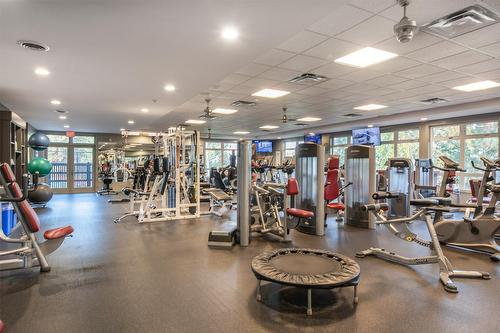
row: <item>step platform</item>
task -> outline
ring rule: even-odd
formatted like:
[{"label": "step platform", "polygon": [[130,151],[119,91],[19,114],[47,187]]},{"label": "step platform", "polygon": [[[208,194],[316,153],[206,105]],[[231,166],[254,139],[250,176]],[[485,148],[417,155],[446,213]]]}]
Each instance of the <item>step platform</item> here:
[{"label": "step platform", "polygon": [[208,243],[208,247],[215,247],[230,248],[234,245],[236,241],[236,237],[237,225],[235,221],[228,220],[223,222],[218,225],[216,229],[209,232]]}]

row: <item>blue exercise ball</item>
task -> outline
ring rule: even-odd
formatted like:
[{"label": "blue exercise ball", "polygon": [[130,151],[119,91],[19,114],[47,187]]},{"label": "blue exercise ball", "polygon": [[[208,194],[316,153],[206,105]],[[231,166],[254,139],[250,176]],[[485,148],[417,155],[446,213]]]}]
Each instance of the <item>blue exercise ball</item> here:
[{"label": "blue exercise ball", "polygon": [[46,149],[47,149],[50,144],[50,140],[47,135],[41,132],[35,132],[35,133],[31,135],[28,141],[28,145],[33,149],[37,151],[42,151]]}]

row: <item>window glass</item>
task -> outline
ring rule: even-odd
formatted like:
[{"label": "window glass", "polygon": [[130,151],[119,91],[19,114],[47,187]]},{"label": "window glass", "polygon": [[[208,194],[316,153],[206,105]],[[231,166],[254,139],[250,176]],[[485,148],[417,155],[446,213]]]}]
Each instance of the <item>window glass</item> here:
[{"label": "window glass", "polygon": [[394,132],[384,132],[386,133],[381,133],[381,141],[393,141],[394,139]]},{"label": "window glass", "polygon": [[69,143],[69,139],[67,136],[63,135],[47,134],[48,137],[51,143]]},{"label": "window glass", "polygon": [[94,136],[75,136],[73,139],[73,143],[78,144],[94,144],[95,139]]},{"label": "window glass", "polygon": [[466,135],[488,134],[498,133],[498,122],[487,122],[483,123],[477,123],[467,124],[466,127]]},{"label": "window glass", "polygon": [[237,148],[237,143],[224,143],[224,149],[232,150],[236,150]]},{"label": "window glass", "polygon": [[[223,153],[223,166],[225,167],[230,166],[231,160],[231,156],[233,155],[233,151],[234,151],[234,155],[237,157],[237,152],[236,150],[224,150]],[[237,161],[237,159],[236,158],[236,163]]]},{"label": "window glass", "polygon": [[341,166],[345,164],[345,152],[346,148],[344,147],[332,147],[331,152],[332,155],[338,155],[339,157],[340,164]]},{"label": "window glass", "polygon": [[386,168],[385,164],[389,158],[393,158],[394,156],[394,144],[383,144],[377,147],[376,148],[376,168],[377,170],[381,170]]},{"label": "window glass", "polygon": [[289,149],[285,150],[285,157],[294,157],[295,155],[295,149]]},{"label": "window glass", "polygon": [[297,145],[297,142],[293,141],[293,142],[288,141],[290,142],[285,142],[285,149],[295,149]]},{"label": "window glass", "polygon": [[404,130],[398,131],[398,140],[418,140],[419,138],[419,129],[410,129],[408,130]]},{"label": "window glass", "polygon": [[440,161],[439,156],[444,155],[456,162],[460,162],[460,141],[458,140],[452,139],[450,140],[433,141],[432,152],[432,159],[434,164],[443,165]]},{"label": "window glass", "polygon": [[419,158],[419,142],[402,142],[397,144],[397,155],[395,156],[402,158],[407,158],[413,161],[414,160],[418,158]]},{"label": "window glass", "polygon": [[222,150],[206,150],[205,153],[205,160],[206,170],[208,173],[211,168],[220,168],[222,165]]},{"label": "window glass", "polygon": [[459,136],[460,132],[460,126],[458,125],[455,125],[451,126],[443,126],[433,127],[432,130],[432,137],[435,139],[446,139],[452,137]]},{"label": "window glass", "polygon": [[472,160],[476,166],[483,167],[480,157],[483,156],[487,158],[493,159],[493,160],[497,158],[498,154],[499,145],[497,137],[486,137],[482,138],[467,139],[465,140],[464,155],[465,159],[464,164],[464,168],[469,172],[482,172],[477,170],[472,167],[471,162]]},{"label": "window glass", "polygon": [[206,142],[205,145],[206,149],[221,149],[222,145],[220,142]]},{"label": "window glass", "polygon": [[334,137],[333,140],[333,145],[347,145],[348,143],[348,137],[346,136],[342,136],[344,137]]}]

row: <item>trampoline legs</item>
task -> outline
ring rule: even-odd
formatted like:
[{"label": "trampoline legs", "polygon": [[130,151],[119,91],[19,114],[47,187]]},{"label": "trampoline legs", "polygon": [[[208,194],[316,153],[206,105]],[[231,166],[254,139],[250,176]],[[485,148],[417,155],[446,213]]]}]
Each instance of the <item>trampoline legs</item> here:
[{"label": "trampoline legs", "polygon": [[262,300],[261,289],[261,281],[259,278],[257,281],[257,288],[256,297],[259,302]]},{"label": "trampoline legs", "polygon": [[311,289],[307,289],[307,300],[308,304],[307,311],[307,315],[312,315],[312,302]]},{"label": "trampoline legs", "polygon": [[354,304],[358,304],[359,299],[357,295],[357,285],[355,285],[354,288],[354,295],[353,302]]}]

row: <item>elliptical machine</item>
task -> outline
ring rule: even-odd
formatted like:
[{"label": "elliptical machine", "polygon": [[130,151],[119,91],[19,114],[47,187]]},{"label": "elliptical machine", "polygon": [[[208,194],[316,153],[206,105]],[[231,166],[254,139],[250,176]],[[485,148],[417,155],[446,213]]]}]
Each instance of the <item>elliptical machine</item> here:
[{"label": "elliptical machine", "polygon": [[[487,207],[483,210],[482,200],[478,198],[478,202],[474,205],[470,206],[454,205],[456,206],[474,209],[473,218],[465,217],[461,220],[449,219],[444,219],[441,212],[436,212],[434,219],[434,225],[438,238],[440,242],[451,246],[478,250],[490,255],[490,259],[497,262],[500,261],[500,246],[495,239],[495,234],[500,233],[500,218],[495,217],[495,210],[497,201],[500,197],[500,185],[487,185],[492,180],[491,175],[497,168],[496,163],[482,156],[481,159],[485,168],[479,168],[472,163],[474,168],[483,171],[483,175],[481,187],[479,193],[481,199],[487,190],[493,194]],[[440,194],[445,193],[443,189],[450,178],[450,173],[463,170],[458,168],[458,164],[449,159],[444,157],[439,157],[445,164],[445,168],[438,168],[444,171],[442,183],[440,187]]]}]

